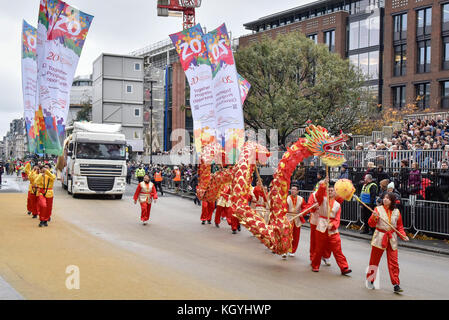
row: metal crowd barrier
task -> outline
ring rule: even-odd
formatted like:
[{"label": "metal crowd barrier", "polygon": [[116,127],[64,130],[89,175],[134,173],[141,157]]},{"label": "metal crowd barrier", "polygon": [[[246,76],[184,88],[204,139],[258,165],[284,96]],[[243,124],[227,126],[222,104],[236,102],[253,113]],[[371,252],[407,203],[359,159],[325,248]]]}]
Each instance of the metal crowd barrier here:
[{"label": "metal crowd barrier", "polygon": [[416,231],[414,238],[420,232],[427,232],[445,236],[449,235],[449,203],[428,201],[421,200],[417,200],[415,206],[413,206],[414,210],[414,221],[413,225]]}]

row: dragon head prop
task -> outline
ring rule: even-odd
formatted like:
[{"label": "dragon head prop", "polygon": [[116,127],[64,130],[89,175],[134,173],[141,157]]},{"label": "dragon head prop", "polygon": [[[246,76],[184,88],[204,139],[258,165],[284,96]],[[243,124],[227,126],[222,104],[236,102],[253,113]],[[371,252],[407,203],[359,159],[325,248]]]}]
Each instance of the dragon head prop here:
[{"label": "dragon head prop", "polygon": [[346,160],[341,150],[342,144],[346,142],[349,138],[346,134],[341,133],[339,136],[335,137],[330,136],[327,130],[320,126],[311,125],[306,128],[306,132],[305,137],[306,141],[304,145],[313,155],[321,158],[322,162],[328,166],[334,167],[342,165]]}]

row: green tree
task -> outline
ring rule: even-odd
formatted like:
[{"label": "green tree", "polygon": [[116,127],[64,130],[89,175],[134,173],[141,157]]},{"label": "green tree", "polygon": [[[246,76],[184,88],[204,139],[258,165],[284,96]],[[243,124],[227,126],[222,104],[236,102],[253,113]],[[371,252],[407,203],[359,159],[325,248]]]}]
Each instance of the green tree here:
[{"label": "green tree", "polygon": [[346,131],[370,115],[375,106],[364,86],[366,79],[358,69],[335,53],[331,53],[325,45],[318,45],[298,32],[278,36],[274,41],[265,37],[260,41],[240,50],[236,53],[237,71],[250,82],[252,87],[244,105],[245,124],[254,129],[278,129],[279,143],[285,144],[286,138],[297,129],[304,126],[308,120],[325,127],[333,133],[337,133],[341,130]]},{"label": "green tree", "polygon": [[90,116],[91,118],[91,113],[92,107],[91,100],[90,98],[86,101],[85,101],[81,104],[82,108],[81,110],[77,112],[75,121],[91,121]]}]

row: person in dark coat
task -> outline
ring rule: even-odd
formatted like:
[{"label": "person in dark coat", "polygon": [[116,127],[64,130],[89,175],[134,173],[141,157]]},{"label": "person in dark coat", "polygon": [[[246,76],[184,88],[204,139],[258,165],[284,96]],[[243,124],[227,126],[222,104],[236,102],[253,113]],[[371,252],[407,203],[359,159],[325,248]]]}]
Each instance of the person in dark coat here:
[{"label": "person in dark coat", "polygon": [[312,161],[309,166],[306,170],[306,176],[305,174],[306,184],[305,182],[306,186],[305,185],[306,190],[313,190],[314,187],[318,180],[317,181],[317,176],[318,170],[315,166],[315,163]]}]

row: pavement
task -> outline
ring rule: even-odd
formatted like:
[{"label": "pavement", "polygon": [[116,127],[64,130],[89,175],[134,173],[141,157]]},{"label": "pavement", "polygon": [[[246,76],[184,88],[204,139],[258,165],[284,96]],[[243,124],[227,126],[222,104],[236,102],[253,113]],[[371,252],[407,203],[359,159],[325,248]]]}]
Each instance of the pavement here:
[{"label": "pavement", "polygon": [[[0,217],[4,223],[0,224],[0,275],[23,299],[199,299],[203,300],[216,299],[242,300],[267,299],[281,300],[304,299],[358,299],[381,300],[449,299],[447,270],[448,256],[404,248],[400,249],[401,285],[405,290],[402,295],[395,295],[392,290],[385,259],[381,262],[379,274],[380,290],[367,290],[364,285],[364,276],[369,258],[370,247],[369,242],[351,237],[342,237],[342,247],[353,272],[349,277],[342,276],[333,258],[330,267],[322,266],[319,273],[310,272],[308,249],[310,234],[307,228],[302,229],[299,249],[296,256],[284,260],[273,254],[245,229],[234,235],[224,220],[218,229],[213,225],[202,225],[199,218],[201,207],[186,199],[167,194],[159,199],[152,207],[150,223],[144,227],[140,222],[140,208],[131,201],[136,185],[129,185],[122,200],[115,200],[98,196],[74,199],[56,182],[52,221],[47,228],[39,228],[36,220],[30,218],[25,212],[26,193],[0,193]],[[80,289],[68,289],[67,284],[70,275],[67,271],[70,266],[79,267]],[[26,190],[26,184],[18,181],[18,190]]]}]

